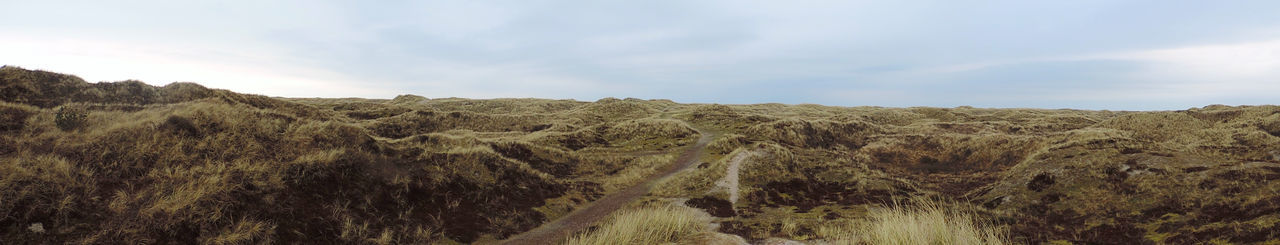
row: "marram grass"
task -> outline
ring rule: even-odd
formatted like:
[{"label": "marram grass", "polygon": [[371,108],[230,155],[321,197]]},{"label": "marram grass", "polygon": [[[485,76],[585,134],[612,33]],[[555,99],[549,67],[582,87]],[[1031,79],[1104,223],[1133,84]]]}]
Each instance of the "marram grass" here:
[{"label": "marram grass", "polygon": [[823,237],[834,244],[1009,244],[1008,231],[1004,228],[984,222],[966,209],[959,208],[936,201],[920,200],[913,206],[898,205],[870,209],[866,223],[840,222],[820,227],[816,230],[818,236]]},{"label": "marram grass", "polygon": [[573,245],[622,244],[660,244],[676,242],[685,239],[690,238],[697,233],[707,231],[711,217],[705,213],[693,208],[685,207],[665,206],[623,210],[618,211],[609,219],[600,225],[599,229],[570,238],[566,244]]}]

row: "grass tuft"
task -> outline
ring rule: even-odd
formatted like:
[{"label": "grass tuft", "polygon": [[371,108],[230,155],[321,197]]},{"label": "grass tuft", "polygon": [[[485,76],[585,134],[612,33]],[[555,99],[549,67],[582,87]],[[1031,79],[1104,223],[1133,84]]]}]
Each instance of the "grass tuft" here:
[{"label": "grass tuft", "polygon": [[675,242],[690,238],[697,234],[708,230],[707,223],[712,219],[709,215],[696,209],[686,207],[665,206],[661,207],[652,207],[619,211],[593,231],[572,237],[565,243],[571,245],[626,244],[661,244]]},{"label": "grass tuft", "polygon": [[837,244],[1005,244],[1010,243],[1007,229],[990,224],[980,219],[972,212],[944,202],[917,199],[915,205],[895,205],[870,209],[867,222],[860,224],[849,222],[839,222],[820,227],[816,231],[817,235]]}]

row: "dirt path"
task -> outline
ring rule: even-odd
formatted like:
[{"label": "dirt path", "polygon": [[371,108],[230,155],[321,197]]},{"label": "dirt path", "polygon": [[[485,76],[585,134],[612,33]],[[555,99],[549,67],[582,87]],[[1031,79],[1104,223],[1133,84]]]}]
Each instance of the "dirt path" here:
[{"label": "dirt path", "polygon": [[731,203],[735,205],[739,197],[739,173],[743,161],[758,153],[751,151],[743,151],[736,155],[731,159],[727,168],[724,178],[716,182],[717,190],[723,190],[727,192],[729,196],[728,198]]},{"label": "dirt path", "polygon": [[651,176],[641,183],[606,196],[584,207],[574,211],[558,219],[542,225],[534,229],[507,239],[499,244],[554,244],[562,241],[568,236],[584,229],[596,223],[618,209],[648,193],[655,183],[659,180],[672,175],[693,165],[698,161],[698,157],[706,146],[712,140],[713,135],[703,131],[699,131],[701,136],[694,145],[684,150],[673,163]]}]

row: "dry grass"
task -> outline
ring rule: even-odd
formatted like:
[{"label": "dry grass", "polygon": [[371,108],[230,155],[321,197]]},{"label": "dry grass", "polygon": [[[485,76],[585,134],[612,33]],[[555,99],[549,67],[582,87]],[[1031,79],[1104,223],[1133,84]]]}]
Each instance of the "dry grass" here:
[{"label": "dry grass", "polygon": [[[1020,221],[1010,226],[1011,236],[1027,242],[1094,242],[1124,240],[1182,243],[1215,240],[1249,243],[1280,240],[1280,233],[1231,225],[1242,222],[1270,228],[1280,225],[1280,219],[1266,214],[1280,204],[1271,181],[1280,177],[1280,108],[1273,106],[1211,106],[1180,111],[1135,112],[1017,109],[830,107],[767,104],[759,105],[699,106],[681,115],[688,120],[702,120],[734,134],[747,135],[745,143],[726,141],[712,150],[751,145],[769,155],[744,166],[742,181],[746,202],[740,203],[743,216],[734,219],[745,238],[760,239],[775,236],[803,239],[811,234],[782,232],[789,222],[804,229],[826,218],[812,210],[835,210],[825,216],[862,217],[867,215],[854,210],[908,196],[939,196],[967,200],[1004,213],[1001,217]],[[1194,203],[1213,203],[1201,207]]]},{"label": "dry grass", "polygon": [[638,184],[646,178],[658,172],[659,168],[665,167],[673,162],[676,157],[672,154],[667,154],[663,155],[657,155],[638,157],[626,162],[626,167],[616,173],[602,180],[604,188],[611,191],[625,188]]},{"label": "dry grass", "polygon": [[565,244],[578,245],[617,244],[659,244],[672,243],[691,238],[698,233],[707,231],[707,225],[711,218],[705,213],[693,208],[668,206],[621,210],[617,212],[593,231],[575,236],[569,239]]},{"label": "dry grass", "polygon": [[1210,106],[1177,111],[1131,112],[1021,109],[840,107],[772,104],[747,105],[679,104],[670,101],[608,98],[593,102],[535,99],[476,100],[405,95],[392,99],[288,99],[242,94],[182,82],[158,87],[135,81],[90,84],[74,76],[5,66],[0,69],[0,240],[9,243],[437,243],[489,241],[525,231],[613,191],[637,182],[671,161],[672,153],[697,139],[689,124],[721,136],[707,147],[706,166],[674,175],[654,190],[662,197],[703,197],[724,174],[726,157],[743,150],[764,153],[741,165],[739,216],[722,220],[736,225],[729,231],[755,241],[775,236],[802,239],[838,234],[849,228],[828,223],[881,216],[888,223],[942,223],[967,220],[961,212],[914,207],[865,209],[918,196],[969,201],[1011,222],[1009,235],[1018,241],[1095,243],[1110,241],[1266,243],[1280,241],[1280,155],[1280,106]]},{"label": "dry grass", "polygon": [[837,244],[1005,244],[1010,243],[1007,229],[987,223],[965,208],[958,208],[953,204],[945,204],[941,202],[919,199],[914,206],[895,205],[870,209],[866,223],[847,221],[836,222],[818,228],[816,235]]},{"label": "dry grass", "polygon": [[[646,116],[654,110],[642,101],[618,101],[629,105],[600,107],[617,112],[580,109],[592,103],[528,99],[483,101],[450,99],[436,100],[407,96],[392,100],[336,99],[285,100],[209,89],[185,82],[158,88],[137,82],[88,84],[72,76],[7,67],[0,70],[0,93],[6,94],[0,108],[0,196],[0,240],[10,242],[60,241],[74,243],[381,243],[471,242],[508,236],[546,222],[545,205],[565,209],[582,203],[547,203],[560,196],[590,197],[601,195],[599,185],[622,186],[667,160],[664,156],[630,157],[623,152],[660,150],[690,141],[694,134],[674,121],[638,118],[616,119],[603,114]],[[76,127],[59,127],[59,110],[67,114],[74,107]],[[38,222],[48,232],[34,233],[27,229]],[[579,148],[597,149],[578,154]]]},{"label": "dry grass", "polygon": [[699,197],[716,187],[716,182],[724,178],[731,158],[722,156],[731,156],[736,154],[740,151],[732,151],[722,154],[710,154],[702,158],[704,164],[700,164],[684,171],[679,172],[657,183],[651,192],[651,195],[676,198],[685,197]]},{"label": "dry grass", "polygon": [[864,122],[856,121],[838,122],[823,120],[802,120],[793,118],[758,124],[750,127],[746,130],[746,134],[758,137],[791,146],[819,148],[833,148],[838,147],[848,149],[856,149],[866,144],[867,137],[878,131],[878,127]]},{"label": "dry grass", "polygon": [[874,244],[1007,244],[1007,231],[975,220],[974,215],[951,209],[936,203],[924,203],[914,207],[895,206],[881,209],[876,209],[870,212],[871,223],[862,230],[861,234],[865,234],[862,240]]}]

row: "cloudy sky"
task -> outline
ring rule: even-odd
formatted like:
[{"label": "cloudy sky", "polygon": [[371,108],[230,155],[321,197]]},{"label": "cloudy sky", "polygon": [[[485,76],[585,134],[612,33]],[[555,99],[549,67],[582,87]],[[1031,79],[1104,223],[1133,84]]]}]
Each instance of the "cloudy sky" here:
[{"label": "cloudy sky", "polygon": [[1183,109],[1211,104],[1280,104],[1280,1],[687,1],[79,1],[5,1],[0,12],[0,63],[78,75],[92,82],[134,79],[157,85],[190,80],[210,87],[275,96],[389,98],[398,94],[477,98],[520,97],[562,98],[592,101],[604,97],[666,98],[688,103],[813,103],[830,105],[1023,107],[1131,110]]}]

